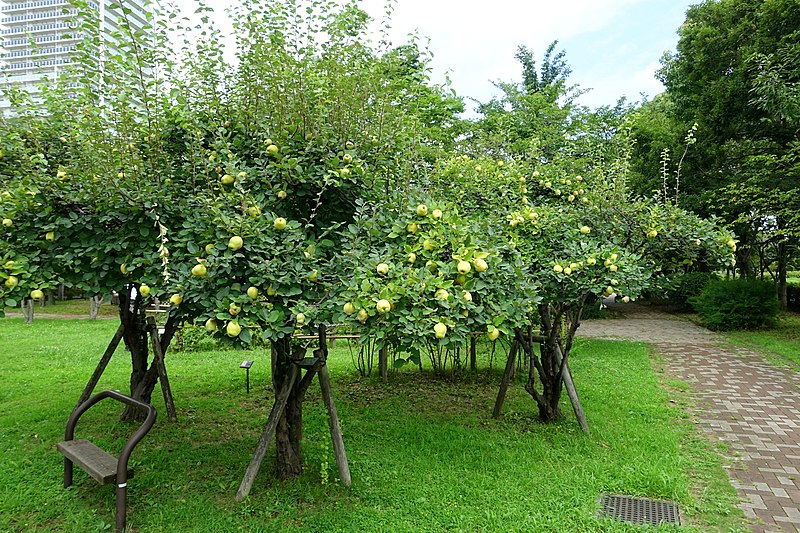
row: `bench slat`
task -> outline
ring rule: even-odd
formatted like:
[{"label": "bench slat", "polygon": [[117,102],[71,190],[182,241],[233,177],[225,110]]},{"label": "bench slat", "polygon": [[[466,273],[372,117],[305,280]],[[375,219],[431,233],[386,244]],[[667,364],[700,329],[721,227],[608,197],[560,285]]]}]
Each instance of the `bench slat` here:
[{"label": "bench slat", "polygon": [[[57,449],[68,459],[79,466],[98,482],[102,484],[109,484],[114,483],[116,477],[117,463],[117,459],[98,447],[90,441],[83,439],[64,441],[57,444]],[[133,471],[130,467],[128,470],[128,478],[133,477]]]}]

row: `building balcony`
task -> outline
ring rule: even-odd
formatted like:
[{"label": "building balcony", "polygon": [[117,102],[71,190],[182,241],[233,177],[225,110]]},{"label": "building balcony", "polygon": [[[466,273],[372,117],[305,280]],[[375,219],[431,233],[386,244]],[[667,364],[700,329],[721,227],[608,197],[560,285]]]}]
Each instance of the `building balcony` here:
[{"label": "building balcony", "polygon": [[70,2],[67,0],[35,0],[35,1],[12,3],[14,4],[8,4],[0,7],[0,12],[5,13],[11,13],[25,11],[47,7],[69,6]]},{"label": "building balcony", "polygon": [[38,46],[46,44],[60,44],[73,43],[82,40],[84,34],[80,33],[73,34],[45,35],[38,36],[32,39],[26,38],[21,38],[7,39],[2,43],[2,47],[8,50],[31,47],[33,41],[34,45]]},{"label": "building balcony", "polygon": [[69,10],[57,11],[51,11],[28,13],[13,15],[8,15],[1,21],[6,27],[33,21],[44,21],[58,19],[71,19],[77,15],[77,9],[67,9]]},{"label": "building balcony", "polygon": [[17,59],[32,57],[51,57],[55,55],[70,55],[76,50],[76,46],[59,46],[55,47],[41,48],[37,50],[19,50],[6,53],[2,55],[2,58],[7,61],[11,61]]},{"label": "building balcony", "polygon": [[41,71],[53,70],[57,67],[71,63],[70,59],[50,59],[46,60],[41,60],[17,63],[10,63],[4,71],[9,73],[35,69]]},{"label": "building balcony", "polygon": [[45,79],[44,73],[40,72],[26,73],[19,71],[12,74],[10,72],[7,78],[6,82],[0,83],[0,86],[31,87],[36,86]]},{"label": "building balcony", "polygon": [[76,24],[72,23],[58,22],[59,23],[40,24],[36,25],[22,26],[15,27],[2,30],[2,35],[18,35],[31,34],[45,32],[50,32],[61,29],[72,29],[76,27]]}]

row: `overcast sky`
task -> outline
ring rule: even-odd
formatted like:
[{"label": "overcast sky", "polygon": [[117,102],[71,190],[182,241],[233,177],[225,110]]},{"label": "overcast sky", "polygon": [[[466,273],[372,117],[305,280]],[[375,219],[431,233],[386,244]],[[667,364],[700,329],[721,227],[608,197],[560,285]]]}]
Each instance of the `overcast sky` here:
[{"label": "overcast sky", "polygon": [[[566,59],[573,71],[570,81],[592,91],[581,97],[581,103],[592,107],[614,104],[621,95],[636,102],[643,93],[650,98],[664,89],[653,76],[663,52],[675,50],[678,29],[685,17],[686,9],[700,0],[557,0],[397,0],[390,34],[395,45],[407,41],[407,34],[414,31],[429,39],[433,55],[434,81],[441,82],[448,71],[454,88],[460,96],[469,96],[485,102],[498,92],[491,84],[492,80],[519,81],[521,76],[520,66],[514,58],[517,47],[522,44],[533,50],[538,63],[550,42],[559,40],[558,49],[566,50]],[[206,0],[218,13],[215,18],[223,29],[231,27],[223,8],[232,4],[231,0]],[[382,19],[384,0],[361,0],[361,6],[377,20]],[[194,0],[178,0],[180,4],[193,11]]]}]

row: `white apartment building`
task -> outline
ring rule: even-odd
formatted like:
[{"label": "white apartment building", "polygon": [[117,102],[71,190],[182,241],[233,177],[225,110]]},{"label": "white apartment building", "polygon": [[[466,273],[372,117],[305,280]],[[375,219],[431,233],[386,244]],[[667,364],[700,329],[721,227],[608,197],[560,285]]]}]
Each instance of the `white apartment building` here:
[{"label": "white apartment building", "polygon": [[[78,11],[71,0],[0,0],[0,33],[2,37],[0,63],[0,87],[11,85],[25,90],[35,99],[42,83],[56,78],[71,60],[76,48],[83,38],[78,21]],[[145,0],[89,0],[90,13],[94,13],[106,50],[113,53],[115,40],[113,34],[119,29],[121,17],[118,8],[111,9],[112,4],[123,4],[128,11],[127,19],[133,31],[141,30],[145,24]],[[0,94],[0,112],[13,112],[7,99]],[[75,80],[76,85],[82,80]]]}]

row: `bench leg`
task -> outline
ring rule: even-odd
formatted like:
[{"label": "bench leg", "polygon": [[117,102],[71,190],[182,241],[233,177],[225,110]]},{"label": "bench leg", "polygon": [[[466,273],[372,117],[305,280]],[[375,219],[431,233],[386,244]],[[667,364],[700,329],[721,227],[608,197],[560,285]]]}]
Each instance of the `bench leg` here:
[{"label": "bench leg", "polygon": [[65,457],[64,462],[64,488],[67,488],[72,485],[73,479],[73,462]]},{"label": "bench leg", "polygon": [[121,533],[125,530],[126,522],[126,497],[127,483],[116,484],[116,532]]}]

